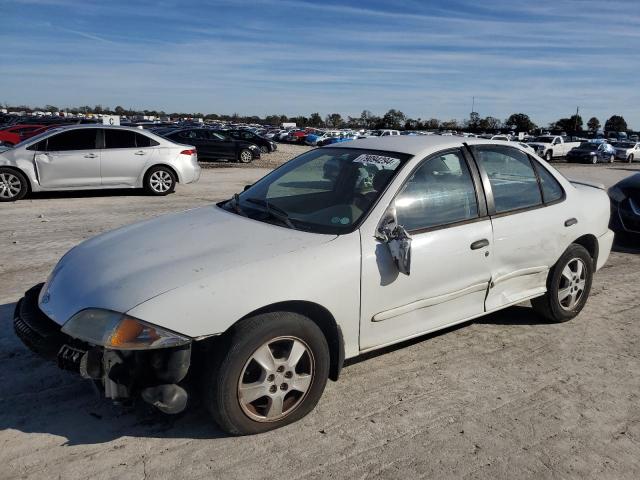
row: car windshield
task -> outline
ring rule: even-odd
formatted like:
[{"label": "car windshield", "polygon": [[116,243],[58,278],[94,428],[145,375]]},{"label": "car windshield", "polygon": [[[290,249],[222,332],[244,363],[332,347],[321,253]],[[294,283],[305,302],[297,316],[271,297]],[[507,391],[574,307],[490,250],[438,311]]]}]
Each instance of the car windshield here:
[{"label": "car windshield", "polygon": [[266,176],[241,194],[219,205],[227,210],[261,221],[283,225],[292,228],[316,233],[331,234],[344,234],[354,230],[372,207],[391,180],[411,155],[384,151],[344,148],[321,148],[302,154]]},{"label": "car windshield", "polygon": [[534,140],[534,142],[541,143],[552,143],[553,139],[553,137],[544,136],[542,137],[536,137]]}]

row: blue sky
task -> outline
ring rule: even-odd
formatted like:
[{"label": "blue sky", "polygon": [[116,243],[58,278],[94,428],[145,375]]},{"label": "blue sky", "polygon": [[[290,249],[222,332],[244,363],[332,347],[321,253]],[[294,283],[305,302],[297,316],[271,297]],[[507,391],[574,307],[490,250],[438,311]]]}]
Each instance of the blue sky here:
[{"label": "blue sky", "polygon": [[0,0],[0,103],[71,106],[96,104],[175,111],[255,114],[282,113],[290,115],[335,112],[356,117],[365,108],[379,115],[394,107],[415,118],[467,119],[475,95],[477,112],[503,119],[513,112],[526,112],[540,125],[574,113],[578,104],[585,121],[595,114],[603,123],[611,114],[622,114],[632,128],[640,129],[640,13],[637,0],[522,0],[367,1],[359,2],[274,0],[232,1],[178,1]]}]

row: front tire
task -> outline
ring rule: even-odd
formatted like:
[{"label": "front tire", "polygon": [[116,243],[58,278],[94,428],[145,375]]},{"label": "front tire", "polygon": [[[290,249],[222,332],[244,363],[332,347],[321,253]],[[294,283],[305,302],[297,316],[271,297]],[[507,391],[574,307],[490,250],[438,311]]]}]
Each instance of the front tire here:
[{"label": "front tire", "polygon": [[264,154],[268,154],[269,152],[269,148],[266,146],[261,146],[260,149],[261,153]]},{"label": "front tire", "polygon": [[552,150],[551,152],[550,150],[545,153],[545,159],[547,162],[551,162],[553,157]]},{"label": "front tire", "polygon": [[564,253],[550,271],[547,281],[547,292],[544,296],[536,298],[531,301],[534,310],[549,321],[558,323],[567,321],[578,315],[585,305],[589,295],[593,279],[594,261],[587,250],[579,244],[572,244]]},{"label": "front tire", "polygon": [[246,163],[244,164],[250,163],[253,159],[253,155],[250,150],[246,149],[241,149],[238,155],[238,161],[241,163]]},{"label": "front tire", "polygon": [[614,163],[615,159],[615,155],[610,155],[609,162],[610,163]]},{"label": "front tire", "polygon": [[287,312],[273,312],[258,315],[245,320],[231,330],[228,340],[228,347],[209,360],[214,366],[204,375],[204,393],[206,405],[215,421],[225,432],[235,435],[256,434],[279,428],[303,418],[315,407],[324,390],[329,372],[329,349],[326,339],[318,326],[309,319],[299,314]]},{"label": "front tire", "polygon": [[176,183],[176,178],[174,172],[168,168],[163,166],[157,166],[150,169],[145,176],[144,185],[145,190],[148,194],[156,196],[165,196],[174,191]]},{"label": "front tire", "polygon": [[28,192],[29,186],[27,179],[24,174],[16,170],[4,167],[0,167],[0,202],[10,202],[19,200],[25,197]]},{"label": "front tire", "polygon": [[627,159],[628,163],[632,163],[634,159],[634,155],[632,154],[630,154]]}]

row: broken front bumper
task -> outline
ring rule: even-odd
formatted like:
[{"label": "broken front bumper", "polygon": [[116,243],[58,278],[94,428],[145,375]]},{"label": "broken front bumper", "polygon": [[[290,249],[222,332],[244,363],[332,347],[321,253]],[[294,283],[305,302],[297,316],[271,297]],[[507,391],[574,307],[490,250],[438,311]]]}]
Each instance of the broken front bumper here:
[{"label": "broken front bumper", "polygon": [[31,288],[17,304],[14,315],[14,329],[16,334],[29,349],[46,359],[56,362],[59,368],[73,372],[81,376],[101,383],[106,397],[115,400],[127,399],[139,396],[166,413],[178,413],[186,407],[188,395],[184,386],[191,362],[191,344],[179,347],[151,350],[119,350],[107,349],[72,338],[61,331],[61,327],[42,312],[38,305],[38,297],[43,284],[39,284]]}]

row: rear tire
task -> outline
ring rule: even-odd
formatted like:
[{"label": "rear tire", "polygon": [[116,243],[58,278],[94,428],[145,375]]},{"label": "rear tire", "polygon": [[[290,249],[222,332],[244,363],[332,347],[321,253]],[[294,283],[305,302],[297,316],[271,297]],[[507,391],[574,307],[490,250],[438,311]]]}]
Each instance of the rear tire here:
[{"label": "rear tire", "polygon": [[222,430],[233,435],[243,435],[260,433],[279,428],[303,418],[315,407],[324,390],[329,373],[330,357],[327,341],[319,327],[311,320],[299,314],[287,312],[271,312],[248,318],[232,328],[227,339],[227,347],[213,352],[207,363],[211,366],[204,375],[203,382],[205,403],[212,417]]},{"label": "rear tire", "polygon": [[531,301],[534,310],[550,322],[558,323],[567,321],[578,315],[585,305],[589,295],[593,279],[594,261],[587,250],[579,244],[572,244],[564,253],[550,271],[547,280],[547,293],[543,296],[536,298]]},{"label": "rear tire", "polygon": [[149,169],[145,176],[144,185],[144,189],[148,194],[156,196],[164,196],[175,191],[176,179],[174,172],[169,168],[162,166],[156,166]]},{"label": "rear tire", "polygon": [[251,151],[247,149],[241,149],[238,155],[238,162],[248,164],[246,163],[250,163],[253,159],[253,155]]},{"label": "rear tire", "polygon": [[25,175],[20,171],[4,167],[0,167],[0,202],[10,202],[19,200],[25,197],[29,189],[29,184]]}]

